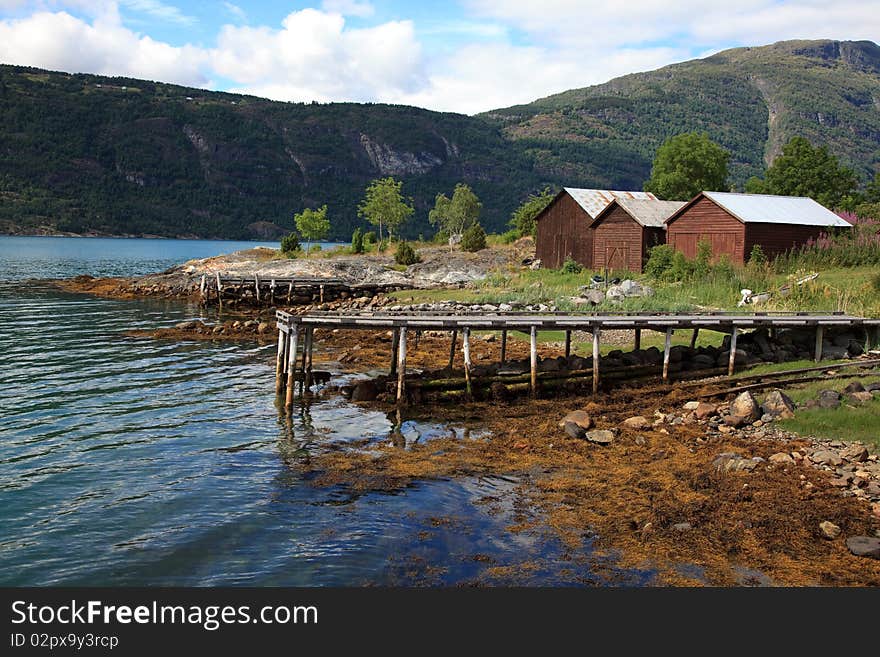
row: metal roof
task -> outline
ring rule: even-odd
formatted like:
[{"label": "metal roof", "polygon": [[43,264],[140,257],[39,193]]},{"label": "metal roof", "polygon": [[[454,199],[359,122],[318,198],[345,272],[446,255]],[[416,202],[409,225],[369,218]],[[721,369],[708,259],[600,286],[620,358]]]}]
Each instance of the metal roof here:
[{"label": "metal roof", "polygon": [[852,227],[849,223],[811,198],[722,192],[703,192],[704,196],[710,199],[744,223],[769,223],[837,227]]},{"label": "metal roof", "polygon": [[647,227],[664,227],[666,220],[687,203],[680,201],[665,201],[653,199],[622,198],[615,199],[618,205],[637,222],[641,225]]},{"label": "metal roof", "polygon": [[655,196],[649,192],[631,191],[623,191],[592,189],[571,188],[565,187],[564,191],[569,194],[593,219],[612,202],[616,198],[623,198],[649,200],[656,200]]}]

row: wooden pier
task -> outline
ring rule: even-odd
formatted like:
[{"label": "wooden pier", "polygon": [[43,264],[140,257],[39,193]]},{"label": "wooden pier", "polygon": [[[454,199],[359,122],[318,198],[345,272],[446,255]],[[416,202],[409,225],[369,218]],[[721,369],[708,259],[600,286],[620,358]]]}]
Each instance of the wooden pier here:
[{"label": "wooden pier", "polygon": [[342,298],[362,296],[373,296],[378,293],[398,290],[398,286],[381,286],[367,283],[352,284],[338,278],[314,277],[275,277],[256,275],[245,277],[217,272],[213,275],[202,274],[199,288],[200,300],[203,305],[216,304],[222,308],[223,304],[244,303],[254,306],[292,305],[324,302]]},{"label": "wooden pier", "polygon": [[295,383],[300,382],[300,395],[311,386],[313,337],[315,330],[339,329],[358,330],[388,329],[393,332],[390,372],[397,375],[396,398],[401,404],[406,402],[407,337],[409,332],[444,331],[451,335],[450,365],[454,357],[458,335],[462,336],[462,349],[466,387],[469,393],[472,385],[470,350],[470,331],[501,331],[501,363],[505,362],[508,331],[518,331],[529,335],[530,355],[528,384],[531,395],[537,394],[538,382],[537,338],[540,331],[564,331],[567,356],[570,352],[572,331],[582,331],[592,334],[592,391],[597,393],[600,382],[600,351],[602,330],[634,329],[634,348],[639,349],[643,330],[651,330],[665,334],[662,379],[668,382],[672,337],[675,330],[691,330],[691,345],[695,345],[700,329],[729,333],[730,343],[727,376],[734,375],[737,339],[742,331],[764,328],[771,330],[799,328],[815,330],[816,336],[814,355],[816,362],[822,358],[822,342],[825,329],[844,327],[864,329],[868,346],[876,345],[880,339],[880,318],[866,318],[839,313],[776,312],[754,313],[728,312],[698,313],[632,313],[606,314],[562,313],[540,314],[518,313],[468,314],[369,312],[317,312],[299,315],[277,310],[276,317],[279,330],[276,375],[276,393],[285,397],[285,405],[289,410],[293,403]]}]

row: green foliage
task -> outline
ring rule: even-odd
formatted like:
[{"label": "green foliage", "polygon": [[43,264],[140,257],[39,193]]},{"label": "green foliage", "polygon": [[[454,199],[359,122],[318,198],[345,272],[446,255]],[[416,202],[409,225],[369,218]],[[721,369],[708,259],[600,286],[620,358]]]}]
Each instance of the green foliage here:
[{"label": "green foliage", "polygon": [[537,228],[536,218],[552,201],[556,197],[550,187],[545,187],[538,195],[531,194],[526,201],[515,210],[512,214],[509,224],[517,232],[518,236],[535,236]]},{"label": "green foliage", "polygon": [[711,269],[712,255],[713,257],[711,241],[706,240],[700,240],[697,245],[697,253],[693,265],[693,275],[698,279],[706,277],[709,273]]},{"label": "green foliage", "polygon": [[377,234],[373,231],[366,231],[363,237],[363,241],[365,246],[376,244],[377,240]]},{"label": "green foliage", "polygon": [[727,191],[728,164],[730,153],[710,139],[708,133],[684,133],[669,138],[658,148],[649,179],[644,186],[645,191],[652,192],[659,198],[667,200],[688,200],[702,191]]},{"label": "green foliage", "polygon": [[750,266],[757,267],[763,266],[767,264],[768,260],[760,244],[755,244],[752,248],[749,256],[748,263]]},{"label": "green foliage", "polygon": [[460,244],[463,251],[475,252],[486,248],[486,234],[484,229],[478,224],[474,224],[464,231]]},{"label": "green foliage", "polygon": [[[307,208],[294,216],[294,220],[297,230],[307,241],[307,243],[325,238],[328,234],[330,230],[330,222],[327,216],[327,206],[325,205],[318,209]],[[311,251],[310,243],[307,247],[307,251]]]},{"label": "green foliage", "polygon": [[385,252],[388,247],[390,242],[388,238],[384,238],[379,240],[377,244],[377,252]]},{"label": "green foliage", "polygon": [[370,223],[378,227],[380,242],[382,238],[382,228],[383,224],[388,228],[389,236],[393,234],[394,229],[398,228],[414,213],[411,198],[409,204],[403,197],[401,191],[403,183],[391,177],[373,180],[366,189],[364,198],[358,208],[358,216],[364,218]]},{"label": "green foliage", "polygon": [[656,280],[661,280],[672,267],[675,252],[672,246],[666,244],[663,244],[652,247],[649,251],[649,256],[644,268],[645,273],[652,278]]},{"label": "green foliage", "polygon": [[294,231],[283,237],[280,243],[280,248],[282,253],[290,256],[301,250],[301,247],[299,237]]},{"label": "green foliage", "polygon": [[676,251],[673,255],[671,267],[667,271],[664,279],[670,281],[685,282],[693,279],[694,268],[693,263],[686,258],[680,251]]},{"label": "green foliage", "polygon": [[514,242],[519,239],[521,235],[519,229],[511,229],[499,235],[499,241],[503,244],[510,244]]},{"label": "green foliage", "polygon": [[450,236],[460,236],[470,227],[478,222],[482,208],[482,204],[468,185],[461,183],[456,185],[451,199],[442,194],[436,196],[434,208],[428,214],[429,223]]},{"label": "green foliage", "polygon": [[880,271],[873,276],[871,280],[871,284],[873,288],[876,293],[880,294]]},{"label": "green foliage", "polygon": [[835,267],[853,267],[869,265],[880,266],[880,223],[861,223],[834,235],[822,235],[816,240],[811,240],[801,247],[778,256],[772,264],[772,269],[778,273],[791,273],[804,270],[815,271]]},{"label": "green foliage", "polygon": [[561,268],[561,271],[566,274],[578,274],[582,272],[583,268],[581,264],[575,261],[569,256],[564,262]]},{"label": "green foliage", "polygon": [[394,258],[396,264],[408,266],[415,264],[421,261],[420,257],[408,242],[404,241],[399,241]]},{"label": "green foliage", "polygon": [[750,193],[762,193],[780,195],[810,197],[826,207],[851,209],[855,206],[858,178],[853,170],[840,164],[836,156],[832,155],[826,146],[815,147],[805,138],[796,135],[783,148],[782,153],[767,170],[764,180],[750,178],[746,188]]},{"label": "green foliage", "polygon": [[310,245],[307,249],[307,253],[319,253],[323,251],[322,247],[318,244],[312,244],[314,245]]},{"label": "green foliage", "polygon": [[364,241],[364,236],[362,232],[360,226],[354,230],[352,235],[351,244],[351,252],[354,254],[360,254],[364,253],[365,249]]}]

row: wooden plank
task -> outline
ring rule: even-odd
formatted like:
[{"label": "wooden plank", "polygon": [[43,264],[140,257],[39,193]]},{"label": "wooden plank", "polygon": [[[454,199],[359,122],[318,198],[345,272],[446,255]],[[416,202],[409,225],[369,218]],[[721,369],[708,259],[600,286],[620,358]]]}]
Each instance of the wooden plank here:
[{"label": "wooden plank", "polygon": [[507,341],[507,329],[503,329],[501,335],[501,351],[500,360],[502,365],[506,364]]},{"label": "wooden plank", "polygon": [[822,357],[823,348],[824,330],[823,326],[819,325],[821,326],[817,326],[816,331],[814,354],[815,362],[819,362]]},{"label": "wooden plank", "polygon": [[292,408],[295,385],[296,356],[299,328],[294,324],[288,334],[287,361],[288,372],[285,406],[289,412]]},{"label": "wooden plank", "polygon": [[731,334],[730,347],[729,361],[728,366],[728,376],[732,376],[734,372],[735,367],[736,349],[738,332],[738,328],[734,326]]},{"label": "wooden plank", "polygon": [[671,342],[674,330],[671,328],[667,328],[665,336],[664,350],[663,363],[662,378],[664,382],[668,381],[668,376],[671,348]]},{"label": "wooden plank", "polygon": [[592,368],[593,372],[592,381],[592,389],[594,395],[598,393],[600,370],[600,337],[601,331],[598,327],[593,330]]},{"label": "wooden plank", "polygon": [[284,383],[283,375],[284,373],[284,353],[287,336],[286,331],[279,329],[278,334],[278,339],[276,363],[276,386],[275,388],[276,396],[280,396]]}]

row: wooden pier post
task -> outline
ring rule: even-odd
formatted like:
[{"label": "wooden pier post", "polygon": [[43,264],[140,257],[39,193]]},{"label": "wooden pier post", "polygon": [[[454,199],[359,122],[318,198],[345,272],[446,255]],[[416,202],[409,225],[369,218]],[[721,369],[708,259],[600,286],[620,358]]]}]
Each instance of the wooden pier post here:
[{"label": "wooden pier post", "polygon": [[289,413],[292,408],[295,385],[295,374],[297,358],[298,325],[294,324],[290,328],[288,335],[287,358],[287,384],[285,406]]},{"label": "wooden pier post", "polygon": [[206,275],[202,274],[200,282],[200,300],[203,305],[205,303],[206,289],[207,286]]},{"label": "wooden pier post", "polygon": [[568,359],[571,354],[571,330],[565,330],[565,358]]},{"label": "wooden pier post", "polygon": [[315,328],[310,326],[307,330],[306,341],[307,350],[304,356],[305,363],[304,382],[305,390],[310,390],[313,381],[312,374],[314,335]]},{"label": "wooden pier post", "polygon": [[290,304],[292,297],[293,287],[293,283],[291,280],[288,285],[287,299],[287,303]]},{"label": "wooden pier post", "polygon": [[217,293],[218,297],[218,308],[222,308],[222,286],[220,273],[219,270],[216,274]]},{"label": "wooden pier post", "polygon": [[824,330],[824,326],[818,325],[816,329],[816,333],[814,354],[815,362],[819,362],[822,357],[823,348]]},{"label": "wooden pier post", "polygon": [[259,274],[255,272],[254,274],[255,286],[255,299],[258,304],[261,296],[260,289],[260,281]]},{"label": "wooden pier post", "polygon": [[506,363],[507,341],[507,330],[503,329],[501,333],[501,354],[500,358],[502,367]]},{"label": "wooden pier post", "polygon": [[391,356],[389,372],[389,376],[394,377],[397,372],[397,365],[399,349],[398,350],[399,345],[398,345],[401,329],[395,327],[392,332]]},{"label": "wooden pier post", "polygon": [[282,390],[284,385],[284,363],[285,347],[287,339],[287,333],[279,327],[276,366],[276,396],[280,396]]},{"label": "wooden pier post", "polygon": [[664,382],[668,381],[668,374],[670,358],[672,336],[675,329],[667,328],[665,336],[665,341],[663,363],[662,378]]},{"label": "wooden pier post", "polygon": [[728,368],[728,376],[732,376],[735,369],[736,348],[738,333],[738,329],[735,325],[732,330],[730,344],[730,350]]},{"label": "wooden pier post", "polygon": [[407,357],[406,348],[407,332],[405,327],[398,329],[399,337],[399,346],[397,350],[398,361],[397,364],[397,403],[400,404],[405,401],[405,390],[406,358]]},{"label": "wooden pier post", "polygon": [[470,372],[471,363],[469,339],[470,331],[469,327],[465,327],[462,332],[463,342],[463,349],[464,367],[466,387],[466,391],[469,397],[472,391],[471,387]]},{"label": "wooden pier post", "polygon": [[304,330],[302,354],[300,359],[298,360],[299,366],[300,381],[299,390],[299,394],[301,398],[305,395],[306,363],[308,354],[309,344],[311,336],[312,327],[306,327]]},{"label": "wooden pier post", "polygon": [[634,350],[639,350],[641,345],[641,329],[637,327],[634,331]]},{"label": "wooden pier post", "polygon": [[447,369],[451,371],[453,370],[454,357],[457,343],[457,339],[458,331],[453,329],[450,348],[448,365]]},{"label": "wooden pier post", "polygon": [[693,330],[691,339],[690,344],[690,348],[693,349],[695,348],[699,333],[700,328],[694,328]]},{"label": "wooden pier post", "polygon": [[319,288],[319,301],[320,303],[324,303],[324,285],[320,283]]},{"label": "wooden pier post", "polygon": [[537,326],[531,326],[530,329],[530,391],[533,398],[537,393]]},{"label": "wooden pier post", "polygon": [[593,328],[592,371],[592,388],[593,394],[597,394],[599,388],[600,366],[600,337],[601,331],[596,325]]},{"label": "wooden pier post", "polygon": [[270,294],[270,305],[274,305],[275,297],[276,282],[274,278],[270,280],[270,286],[269,290]]}]

